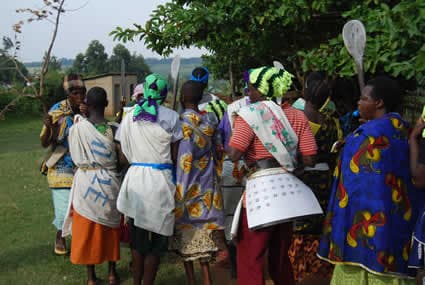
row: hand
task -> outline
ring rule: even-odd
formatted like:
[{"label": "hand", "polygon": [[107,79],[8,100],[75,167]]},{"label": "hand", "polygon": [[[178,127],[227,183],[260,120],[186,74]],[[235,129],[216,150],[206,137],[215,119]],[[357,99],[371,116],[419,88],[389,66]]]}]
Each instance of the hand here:
[{"label": "hand", "polygon": [[88,113],[88,108],[86,104],[85,103],[81,103],[79,106],[80,114],[84,116],[85,117],[87,117]]},{"label": "hand", "polygon": [[246,191],[244,191],[242,195],[242,204],[243,208],[246,208]]},{"label": "hand", "polygon": [[51,116],[47,114],[44,118],[44,125],[48,128],[52,128],[53,124],[52,116]]},{"label": "hand", "polygon": [[421,116],[419,117],[414,128],[413,129],[410,135],[410,139],[413,140],[417,139],[422,133],[423,130],[425,126],[425,123]]}]

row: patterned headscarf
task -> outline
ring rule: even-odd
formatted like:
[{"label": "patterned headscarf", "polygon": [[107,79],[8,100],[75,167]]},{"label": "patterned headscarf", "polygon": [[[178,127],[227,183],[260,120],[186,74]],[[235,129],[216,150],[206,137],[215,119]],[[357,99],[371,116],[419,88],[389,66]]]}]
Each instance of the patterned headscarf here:
[{"label": "patterned headscarf", "polygon": [[263,95],[270,99],[283,96],[291,87],[293,75],[285,70],[280,69],[273,67],[262,67],[251,70],[249,74],[249,82]]},{"label": "patterned headscarf", "polygon": [[[192,81],[200,82],[206,84],[208,83],[209,76],[209,72],[207,68],[205,67],[196,67],[192,72],[190,79]],[[198,69],[202,69],[206,72],[205,73],[201,78],[199,74],[195,76],[194,73],[196,70],[200,70]]]},{"label": "patterned headscarf", "polygon": [[69,74],[64,77],[63,86],[64,90],[68,92],[69,92],[73,89],[80,89],[80,88],[85,90],[86,88],[83,80],[81,76],[76,74]]},{"label": "patterned headscarf", "polygon": [[158,113],[158,109],[159,105],[163,103],[167,95],[167,81],[159,74],[154,73],[147,76],[145,80],[144,87],[144,95],[141,99],[137,104],[133,114],[133,120],[137,121],[142,119],[147,121],[156,122]]}]

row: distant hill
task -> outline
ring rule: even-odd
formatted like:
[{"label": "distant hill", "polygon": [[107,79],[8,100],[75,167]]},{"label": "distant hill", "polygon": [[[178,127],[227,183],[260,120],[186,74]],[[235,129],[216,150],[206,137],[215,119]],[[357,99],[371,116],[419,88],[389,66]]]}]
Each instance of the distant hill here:
[{"label": "distant hill", "polygon": [[[152,72],[160,73],[161,74],[168,75],[170,71],[170,67],[172,58],[164,58],[160,59],[156,58],[145,58],[145,62],[147,63],[150,68]],[[181,58],[181,65],[180,70],[181,78],[185,78],[189,77],[191,70],[197,66],[202,65],[202,59],[198,57],[192,58]],[[27,62],[23,64],[31,71],[38,70],[41,66],[42,63],[38,61],[34,62]],[[65,58],[61,58],[57,61],[60,61],[64,70],[72,66],[74,59]]]}]

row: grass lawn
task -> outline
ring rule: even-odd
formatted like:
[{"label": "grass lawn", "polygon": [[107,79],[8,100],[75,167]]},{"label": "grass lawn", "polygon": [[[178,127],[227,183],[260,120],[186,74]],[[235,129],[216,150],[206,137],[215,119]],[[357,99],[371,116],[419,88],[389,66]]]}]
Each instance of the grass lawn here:
[{"label": "grass lawn", "polygon": [[[50,190],[48,188],[46,178],[38,172],[38,166],[44,152],[39,143],[39,134],[42,122],[40,117],[17,117],[9,116],[6,121],[0,121],[0,226],[1,230],[0,241],[0,284],[85,284],[86,276],[86,271],[84,267],[70,264],[69,257],[58,257],[53,254],[53,246],[55,230],[51,222],[53,218],[53,210]],[[172,256],[167,256],[163,260],[158,276],[156,284],[185,284],[183,265]],[[129,249],[123,247],[121,251],[121,260],[118,265],[119,273],[123,282],[120,284],[131,284],[131,277],[128,271]],[[97,267],[97,276],[103,280],[107,277],[106,264]]]}]

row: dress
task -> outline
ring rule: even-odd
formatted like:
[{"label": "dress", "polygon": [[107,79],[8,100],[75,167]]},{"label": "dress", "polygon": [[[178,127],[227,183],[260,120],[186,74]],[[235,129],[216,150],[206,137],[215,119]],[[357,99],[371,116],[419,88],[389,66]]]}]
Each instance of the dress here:
[{"label": "dress", "polygon": [[214,139],[216,122],[211,122],[208,115],[202,115],[192,110],[186,110],[181,116],[182,120],[183,139],[180,143],[179,147],[177,171],[176,170],[177,181],[175,198],[176,204],[175,213],[176,219],[175,234],[170,247],[183,257],[185,261],[201,259],[208,262],[213,256],[214,252],[218,250],[213,239],[212,234],[214,230],[222,230],[224,227],[224,219],[222,193],[218,183],[218,178],[214,150],[215,146]]},{"label": "dress", "polygon": [[159,105],[157,122],[141,120],[133,121],[134,106],[124,118],[117,133],[117,139],[120,143],[123,152],[130,164],[129,168],[122,183],[117,203],[118,210],[128,217],[132,218],[136,227],[165,236],[172,236],[174,227],[174,211],[175,205],[174,201],[175,187],[173,180],[171,152],[171,144],[178,141],[183,137],[177,112]]},{"label": "dress", "polygon": [[62,231],[64,236],[72,233],[73,238],[71,244],[71,263],[84,265],[98,264],[108,261],[117,261],[120,257],[120,250],[119,246],[120,238],[120,214],[117,209],[116,204],[121,178],[117,170],[117,158],[112,127],[106,123],[94,125],[86,119],[80,116],[76,116],[75,123],[71,129],[69,138],[71,157],[78,168],[76,172],[71,190],[68,212]]},{"label": "dress", "polygon": [[389,113],[377,119],[372,120],[362,125],[346,138],[346,142],[334,173],[334,180],[330,200],[323,227],[323,233],[318,252],[319,257],[337,265],[339,270],[335,270],[332,283],[337,284],[343,284],[345,277],[348,281],[353,277],[344,273],[344,267],[350,265],[361,267],[358,274],[367,271],[368,278],[377,278],[381,276],[391,277],[395,282],[408,277],[410,273],[407,266],[413,228],[419,211],[419,207],[424,201],[424,194],[414,187],[410,178],[407,136],[407,125],[397,113]]},{"label": "dress", "polygon": [[[69,130],[73,124],[73,120],[74,114],[71,108],[69,101],[65,99],[53,105],[48,113],[52,117],[52,121],[56,126],[57,137],[55,139],[56,144],[52,152],[59,157],[60,157],[54,165],[48,168],[47,177],[49,187],[52,191],[52,194],[55,216],[53,224],[58,231],[62,228],[65,217],[67,207],[69,200],[69,194],[73,179],[74,173],[74,165],[70,157],[68,140]],[[47,130],[46,126],[44,125],[40,135],[40,138]]]},{"label": "dress", "polygon": [[[240,116],[235,121],[235,127],[229,145],[244,153],[246,162],[249,167],[257,160],[275,158],[282,166],[292,170],[296,163],[296,156],[297,148],[304,155],[314,155],[316,151],[316,145],[305,115],[300,111],[294,109],[287,104],[283,105],[283,112],[276,106],[263,101],[259,103],[252,104],[240,110]],[[269,268],[270,276],[277,285],[294,284],[292,270],[287,253],[291,242],[292,228],[292,223],[282,223],[253,231],[248,229],[247,215],[246,210],[242,208],[238,232],[237,255],[237,271],[238,284],[264,285],[264,274],[263,270],[266,250],[269,251]],[[245,121],[245,113],[259,113],[262,119],[257,119],[255,123]],[[268,134],[271,141],[265,144],[256,134],[259,129]],[[272,113],[270,107],[274,108]],[[283,118],[283,121],[276,118]]]}]

